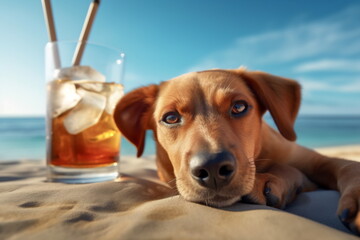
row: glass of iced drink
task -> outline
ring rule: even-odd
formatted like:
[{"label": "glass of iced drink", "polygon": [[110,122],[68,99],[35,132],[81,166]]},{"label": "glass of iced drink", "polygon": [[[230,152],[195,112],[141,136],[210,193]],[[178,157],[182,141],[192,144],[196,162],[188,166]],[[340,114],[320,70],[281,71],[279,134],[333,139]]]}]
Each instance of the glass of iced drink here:
[{"label": "glass of iced drink", "polygon": [[51,42],[46,45],[45,54],[45,61],[47,92],[47,153],[48,181],[71,183],[86,183],[112,180],[118,178],[118,165],[120,149],[120,133],[113,119],[113,112],[116,105],[123,94],[122,80],[123,76],[124,54],[114,49],[102,46],[87,43],[80,65],[73,65],[72,60],[77,42]]}]

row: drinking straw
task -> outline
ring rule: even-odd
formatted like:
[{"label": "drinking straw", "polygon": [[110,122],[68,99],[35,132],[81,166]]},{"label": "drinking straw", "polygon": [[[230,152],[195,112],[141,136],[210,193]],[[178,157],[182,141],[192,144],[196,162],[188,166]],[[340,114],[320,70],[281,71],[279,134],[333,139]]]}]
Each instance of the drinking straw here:
[{"label": "drinking straw", "polygon": [[[49,39],[52,43],[56,42],[57,40],[54,22],[52,11],[51,3],[50,0],[42,0],[42,4],[44,13],[45,20],[47,28]],[[55,69],[60,68],[61,64],[57,45],[53,43],[52,47],[53,53],[52,55],[54,59],[54,67]]]},{"label": "drinking straw", "polygon": [[82,30],[80,36],[78,44],[77,44],[75,52],[73,57],[72,64],[74,66],[76,66],[80,64],[83,53],[85,48],[85,44],[89,36],[90,31],[99,5],[100,4],[100,0],[94,0],[90,5],[88,11]]}]

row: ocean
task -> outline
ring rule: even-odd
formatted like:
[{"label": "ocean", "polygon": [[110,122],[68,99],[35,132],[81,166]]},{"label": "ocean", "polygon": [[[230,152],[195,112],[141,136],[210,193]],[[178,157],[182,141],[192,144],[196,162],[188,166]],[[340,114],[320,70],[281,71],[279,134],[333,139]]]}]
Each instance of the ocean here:
[{"label": "ocean", "polygon": [[[320,147],[326,147],[344,145],[360,144],[360,116],[334,116],[312,115],[300,115],[296,121],[295,128],[298,138],[297,142],[302,145],[313,148]],[[0,161],[20,159],[44,159],[46,146],[45,141],[45,119],[41,117],[33,118],[8,118],[2,117],[0,120]],[[123,137],[121,145],[121,155],[136,155],[136,148]],[[146,138],[145,155],[150,155],[155,154],[155,146],[151,132],[148,132]],[[272,125],[271,119],[266,117],[267,121]]]}]

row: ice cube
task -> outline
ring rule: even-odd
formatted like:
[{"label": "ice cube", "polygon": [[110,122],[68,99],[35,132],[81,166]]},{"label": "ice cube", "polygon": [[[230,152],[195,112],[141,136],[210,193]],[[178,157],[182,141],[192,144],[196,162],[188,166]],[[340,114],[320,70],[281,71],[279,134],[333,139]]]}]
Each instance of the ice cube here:
[{"label": "ice cube", "polygon": [[61,80],[57,80],[51,81],[48,86],[49,95],[49,107],[51,116],[54,118],[58,116],[77,105],[81,98],[81,96],[77,93],[76,88],[72,81],[66,80]]},{"label": "ice cube", "polygon": [[105,111],[111,115],[112,115],[116,106],[116,105],[120,99],[124,94],[123,87],[122,85],[113,83],[110,83],[106,85],[108,87],[105,89],[105,93],[107,98],[105,109]]},{"label": "ice cube", "polygon": [[68,114],[64,119],[64,125],[67,131],[71,134],[77,134],[90,127],[96,124],[99,120],[105,108],[106,104],[106,97],[100,94],[82,89],[83,88],[78,88],[77,93],[81,96],[81,100]]},{"label": "ice cube", "polygon": [[123,95],[123,87],[121,84],[109,83],[103,83],[93,82],[85,80],[76,80],[78,81],[74,81],[75,85],[79,88],[82,88],[86,90],[98,93],[100,93],[107,98],[106,104],[105,111],[110,114],[113,114],[113,112],[117,103]]},{"label": "ice cube", "polygon": [[56,70],[54,74],[56,74],[54,78],[74,80],[82,80],[86,79],[92,81],[105,82],[105,76],[99,72],[89,66],[71,66],[73,67],[64,68]]},{"label": "ice cube", "polygon": [[76,86],[76,87],[80,87],[86,90],[99,93],[103,91],[104,87],[104,83],[102,82],[96,82],[88,80],[76,80],[74,81],[73,81]]}]

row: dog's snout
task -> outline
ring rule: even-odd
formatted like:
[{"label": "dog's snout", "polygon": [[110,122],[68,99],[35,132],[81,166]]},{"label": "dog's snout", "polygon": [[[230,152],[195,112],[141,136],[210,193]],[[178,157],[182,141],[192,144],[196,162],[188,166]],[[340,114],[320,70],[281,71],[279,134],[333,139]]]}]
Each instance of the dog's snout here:
[{"label": "dog's snout", "polygon": [[210,154],[204,153],[198,154],[192,157],[190,161],[190,173],[192,177],[196,182],[205,187],[217,190],[224,186],[228,184],[234,175],[236,162],[232,154],[228,152],[224,151],[214,154]]}]

